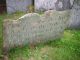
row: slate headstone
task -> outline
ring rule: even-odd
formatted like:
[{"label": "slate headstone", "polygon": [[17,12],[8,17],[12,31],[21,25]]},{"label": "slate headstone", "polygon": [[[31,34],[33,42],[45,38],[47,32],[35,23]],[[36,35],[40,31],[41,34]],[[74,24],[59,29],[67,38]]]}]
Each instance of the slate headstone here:
[{"label": "slate headstone", "polygon": [[68,11],[57,11],[49,10],[51,11],[47,11],[42,15],[37,14],[39,13],[30,13],[23,16],[16,20],[5,21],[4,24],[4,46],[13,47],[15,47],[21,45],[19,46],[24,46],[24,45],[33,43],[33,44],[46,42],[50,40],[54,40],[61,37],[63,34],[65,27],[66,29],[68,18],[69,18],[69,14]]}]

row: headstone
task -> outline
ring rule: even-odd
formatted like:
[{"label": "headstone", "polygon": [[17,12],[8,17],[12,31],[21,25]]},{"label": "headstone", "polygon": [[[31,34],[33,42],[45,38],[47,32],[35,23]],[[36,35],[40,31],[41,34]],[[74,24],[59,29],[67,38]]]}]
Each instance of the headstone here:
[{"label": "headstone", "polygon": [[35,11],[41,11],[52,10],[56,10],[61,11],[71,9],[71,8],[73,4],[73,1],[75,0],[35,0]]},{"label": "headstone", "polygon": [[69,29],[80,29],[80,0],[75,0],[73,6],[72,10],[71,11],[71,17],[69,23]]},{"label": "headstone", "polygon": [[69,16],[69,12],[68,14],[69,11],[57,11],[49,10],[51,11],[47,11],[42,15],[40,15],[36,13],[30,13],[23,16],[16,20],[4,21],[4,46],[13,47],[18,46],[20,46],[18,45],[23,46],[27,44],[33,43],[34,44],[44,42],[46,42],[50,40],[54,40],[61,37],[63,33],[65,28],[66,28],[67,25],[66,24],[68,20]]},{"label": "headstone", "polygon": [[32,0],[6,0],[6,2],[7,8],[6,6],[7,10],[7,13],[10,13],[8,14],[13,13],[19,11],[26,12],[28,10],[28,6],[31,5],[32,5]]}]

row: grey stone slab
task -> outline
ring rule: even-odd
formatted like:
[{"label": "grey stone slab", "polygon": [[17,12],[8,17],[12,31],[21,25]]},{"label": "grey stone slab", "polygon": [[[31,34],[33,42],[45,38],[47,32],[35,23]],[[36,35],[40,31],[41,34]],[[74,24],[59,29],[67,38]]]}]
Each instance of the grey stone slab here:
[{"label": "grey stone slab", "polygon": [[65,29],[67,25],[67,21],[69,20],[69,15],[68,11],[57,11],[49,10],[51,11],[47,11],[42,15],[40,15],[36,13],[30,13],[23,16],[16,20],[9,21],[7,22],[3,22],[5,23],[4,26],[5,27],[4,32],[7,32],[3,34],[7,36],[4,36],[4,46],[5,44],[6,43],[8,47],[13,47],[17,46],[21,45],[19,46],[24,46],[24,45],[33,43],[34,44],[44,42],[46,42],[50,40],[54,40],[61,37],[63,35],[64,29]]},{"label": "grey stone slab", "polygon": [[73,7],[71,11],[71,16],[69,22],[69,29],[80,29],[80,1],[79,0],[75,0],[74,3]]},{"label": "grey stone slab", "polygon": [[68,9],[72,9],[71,8],[73,5],[73,1],[75,0],[35,0],[35,4],[34,2],[35,6],[35,10],[37,11],[41,11],[52,10],[56,10],[60,11]]},{"label": "grey stone slab", "polygon": [[10,13],[8,14],[13,13],[19,11],[26,12],[28,10],[28,6],[32,5],[32,0],[6,0],[7,9],[7,13]]}]

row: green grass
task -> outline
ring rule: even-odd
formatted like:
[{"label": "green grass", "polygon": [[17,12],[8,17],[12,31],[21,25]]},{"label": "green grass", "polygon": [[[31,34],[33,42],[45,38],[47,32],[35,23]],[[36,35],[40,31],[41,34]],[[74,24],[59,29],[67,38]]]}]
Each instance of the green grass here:
[{"label": "green grass", "polygon": [[[57,40],[51,41],[45,44],[41,44],[37,45],[34,49],[31,49],[27,46],[26,46],[22,48],[15,48],[11,50],[10,51],[9,56],[9,60],[80,60],[80,30],[66,30],[65,29],[64,34],[62,38]],[[25,13],[19,13],[18,11],[18,13],[10,15],[5,15],[7,14],[0,15],[0,48],[1,48],[3,39],[2,38],[2,21],[5,19],[16,19],[23,15]],[[1,54],[1,49],[0,50],[0,56]]]},{"label": "green grass", "polygon": [[2,24],[3,16],[0,16],[0,55],[1,57],[1,53],[2,49],[1,51],[2,47],[2,40],[3,42],[2,33]]}]

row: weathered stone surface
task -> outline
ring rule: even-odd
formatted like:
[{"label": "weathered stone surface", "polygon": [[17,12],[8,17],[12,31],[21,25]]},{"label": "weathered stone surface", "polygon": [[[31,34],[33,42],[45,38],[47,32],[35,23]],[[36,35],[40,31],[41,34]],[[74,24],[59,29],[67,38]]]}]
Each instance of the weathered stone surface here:
[{"label": "weathered stone surface", "polygon": [[4,32],[4,36],[5,34],[4,39],[4,46],[13,47],[21,45],[19,46],[21,46],[31,43],[36,44],[34,43],[47,42],[49,40],[53,40],[57,38],[60,38],[62,36],[63,32],[66,27],[66,24],[68,20],[69,16],[69,15],[68,11],[57,11],[49,10],[51,11],[47,11],[42,15],[40,15],[36,13],[30,13],[25,15],[21,17],[17,20],[11,20],[6,22],[5,20],[4,25],[4,29],[5,27]]},{"label": "weathered stone surface", "polygon": [[8,13],[13,13],[19,11],[27,12],[26,11],[28,10],[28,6],[31,5],[32,5],[32,0],[6,0],[7,10]]},{"label": "weathered stone surface", "polygon": [[60,10],[58,11],[62,10],[71,9],[71,8],[73,4],[73,1],[75,0],[35,0],[35,10],[41,11],[50,10]]},{"label": "weathered stone surface", "polygon": [[80,29],[80,0],[75,0],[74,3],[73,7],[71,11],[71,17],[69,23],[69,29]]}]

